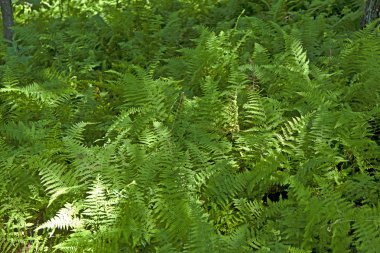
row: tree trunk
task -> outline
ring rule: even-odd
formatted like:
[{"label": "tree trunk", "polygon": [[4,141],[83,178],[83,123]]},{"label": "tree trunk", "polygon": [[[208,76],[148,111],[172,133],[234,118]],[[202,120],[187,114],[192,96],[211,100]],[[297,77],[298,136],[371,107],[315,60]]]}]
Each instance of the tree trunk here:
[{"label": "tree trunk", "polygon": [[11,0],[0,0],[0,3],[2,15],[4,37],[11,45],[12,39],[12,33],[11,29],[14,23],[12,5]]},{"label": "tree trunk", "polygon": [[361,26],[362,28],[366,26],[369,23],[378,18],[380,18],[380,0],[367,0],[365,9],[365,13],[363,18],[361,22]]}]

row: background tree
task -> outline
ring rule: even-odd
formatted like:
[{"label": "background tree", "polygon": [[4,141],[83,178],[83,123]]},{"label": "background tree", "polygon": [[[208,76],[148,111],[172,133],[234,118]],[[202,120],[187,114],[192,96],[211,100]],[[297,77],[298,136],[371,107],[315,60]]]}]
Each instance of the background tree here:
[{"label": "background tree", "polygon": [[11,0],[0,0],[0,3],[2,15],[4,37],[7,41],[11,42],[12,40],[12,34],[11,27],[12,27],[14,23],[12,5]]},{"label": "background tree", "polygon": [[380,17],[380,0],[369,0],[366,2],[365,13],[365,14],[362,20],[361,25],[363,27],[367,24],[376,19]]}]

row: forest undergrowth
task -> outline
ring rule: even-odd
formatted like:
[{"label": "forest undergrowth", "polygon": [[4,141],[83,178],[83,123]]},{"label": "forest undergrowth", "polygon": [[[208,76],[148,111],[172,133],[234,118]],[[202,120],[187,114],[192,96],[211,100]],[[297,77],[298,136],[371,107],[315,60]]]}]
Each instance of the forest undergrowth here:
[{"label": "forest undergrowth", "polygon": [[364,5],[362,0],[262,0],[258,1],[208,0],[85,0],[57,1],[21,0],[14,4],[16,21],[12,46],[2,42],[0,55],[0,252],[92,252],[223,253],[268,252],[309,253],[380,252],[380,82],[380,29],[375,22],[360,29]]}]

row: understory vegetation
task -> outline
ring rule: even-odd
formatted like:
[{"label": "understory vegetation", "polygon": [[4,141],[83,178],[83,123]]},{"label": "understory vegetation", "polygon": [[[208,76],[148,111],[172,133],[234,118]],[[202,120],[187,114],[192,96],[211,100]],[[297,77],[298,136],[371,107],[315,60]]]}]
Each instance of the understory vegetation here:
[{"label": "understory vegetation", "polygon": [[380,29],[375,22],[361,29],[360,24],[364,8],[362,0],[238,0],[104,0],[20,1],[14,4],[16,22],[12,47],[2,42],[0,55],[0,252],[98,252],[217,253],[274,252],[305,253],[380,252],[380,70]]}]

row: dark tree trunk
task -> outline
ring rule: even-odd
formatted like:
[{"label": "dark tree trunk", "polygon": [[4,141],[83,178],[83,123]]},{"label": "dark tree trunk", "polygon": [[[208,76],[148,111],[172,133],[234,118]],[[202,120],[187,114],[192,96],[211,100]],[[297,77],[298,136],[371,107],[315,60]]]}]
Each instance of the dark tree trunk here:
[{"label": "dark tree trunk", "polygon": [[364,27],[369,23],[378,18],[380,18],[380,0],[367,0],[365,8],[365,13],[361,23],[361,27],[363,28]]},{"label": "dark tree trunk", "polygon": [[11,29],[14,23],[13,17],[13,13],[11,0],[0,0],[0,4],[1,8],[3,25],[4,33],[4,37],[10,44],[12,40],[12,33]]}]

